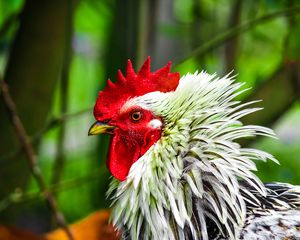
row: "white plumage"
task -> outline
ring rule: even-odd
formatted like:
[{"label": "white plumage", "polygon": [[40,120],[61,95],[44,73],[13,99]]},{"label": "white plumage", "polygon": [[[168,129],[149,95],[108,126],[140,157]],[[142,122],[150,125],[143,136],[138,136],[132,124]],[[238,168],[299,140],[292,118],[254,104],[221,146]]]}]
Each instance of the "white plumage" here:
[{"label": "white plumage", "polygon": [[270,160],[277,162],[272,155],[260,150],[251,148],[243,148],[234,140],[259,135],[275,137],[273,131],[265,127],[253,125],[244,125],[240,122],[240,118],[261,109],[248,107],[255,102],[241,104],[233,99],[245,90],[240,90],[242,84],[234,82],[233,78],[228,75],[222,78],[202,72],[183,76],[176,90],[172,92],[152,92],[139,97],[129,99],[124,105],[136,105],[152,111],[163,119],[163,127],[156,122],[152,126],[163,128],[163,135],[140,159],[133,164],[125,181],[112,180],[108,194],[113,200],[112,220],[116,227],[124,231],[124,238],[136,239],[283,239],[290,236],[299,237],[300,215],[299,211],[300,201],[300,189],[291,185],[277,184],[264,185],[253,172],[257,170],[254,161],[259,160],[263,161]]}]

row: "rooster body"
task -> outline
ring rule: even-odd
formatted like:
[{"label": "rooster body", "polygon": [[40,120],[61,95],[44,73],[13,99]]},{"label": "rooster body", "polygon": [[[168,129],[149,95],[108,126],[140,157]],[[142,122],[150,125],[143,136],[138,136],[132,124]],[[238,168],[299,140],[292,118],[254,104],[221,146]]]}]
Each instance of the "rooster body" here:
[{"label": "rooster body", "polygon": [[[255,102],[241,104],[233,99],[240,94],[242,84],[234,82],[233,78],[228,75],[222,78],[202,72],[186,75],[179,80],[178,75],[169,73],[170,64],[154,73],[150,73],[150,59],[148,59],[136,75],[129,61],[126,78],[119,72],[117,84],[111,84],[107,89],[100,93],[94,111],[97,121],[92,127],[89,134],[108,133],[112,135],[107,165],[114,178],[111,183],[107,194],[112,197],[112,221],[116,228],[122,231],[124,239],[283,239],[295,239],[300,236],[300,187],[278,183],[263,184],[253,172],[256,168],[253,160],[270,160],[278,162],[273,156],[263,151],[251,148],[243,148],[235,141],[241,138],[259,135],[274,137],[273,131],[264,127],[252,125],[242,125],[240,118],[260,109],[247,107]],[[118,89],[118,84],[125,86],[138,79],[140,80],[130,87],[133,92],[121,88],[111,104],[107,99],[109,93]],[[147,88],[147,83],[157,81],[159,84]],[[146,90],[134,90],[140,87]]]}]

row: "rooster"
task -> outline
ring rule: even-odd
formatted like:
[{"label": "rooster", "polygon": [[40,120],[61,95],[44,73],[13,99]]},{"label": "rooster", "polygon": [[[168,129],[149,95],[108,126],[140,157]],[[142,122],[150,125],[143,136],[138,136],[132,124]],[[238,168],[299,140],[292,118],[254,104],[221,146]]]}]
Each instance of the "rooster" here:
[{"label": "rooster", "polygon": [[154,72],[150,72],[150,57],[136,74],[129,59],[125,77],[119,69],[116,84],[109,80],[107,87],[99,93],[94,109],[94,115],[97,121],[90,128],[89,135],[108,133],[111,137],[106,164],[113,177],[107,193],[112,199],[112,223],[121,232],[124,239],[258,239],[300,239],[300,187],[282,183],[272,183],[264,184],[253,172],[257,169],[253,160],[268,160],[277,161],[272,155],[258,149],[241,147],[235,140],[259,135],[275,137],[273,131],[265,127],[254,125],[243,125],[239,119],[260,109],[248,107],[255,102],[242,103],[233,99],[245,90],[240,90],[242,84],[234,81],[234,77],[227,75],[221,78],[204,72],[188,74],[180,78],[179,73],[170,73],[171,63]]}]

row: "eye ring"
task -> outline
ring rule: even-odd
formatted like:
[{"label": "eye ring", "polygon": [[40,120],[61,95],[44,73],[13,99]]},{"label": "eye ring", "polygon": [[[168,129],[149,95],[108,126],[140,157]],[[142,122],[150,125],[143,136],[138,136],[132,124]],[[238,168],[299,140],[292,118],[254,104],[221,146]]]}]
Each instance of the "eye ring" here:
[{"label": "eye ring", "polygon": [[130,115],[131,120],[135,122],[139,121],[142,117],[142,115],[143,115],[141,111],[133,111]]}]

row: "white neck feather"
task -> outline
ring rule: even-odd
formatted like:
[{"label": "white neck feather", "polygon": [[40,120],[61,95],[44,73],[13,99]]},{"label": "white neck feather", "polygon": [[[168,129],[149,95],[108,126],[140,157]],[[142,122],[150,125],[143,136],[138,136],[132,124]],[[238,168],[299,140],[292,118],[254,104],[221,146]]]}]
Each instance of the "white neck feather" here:
[{"label": "white neck feather", "polygon": [[253,160],[264,160],[269,159],[276,161],[271,155],[257,149],[241,148],[239,144],[233,141],[239,138],[261,135],[274,136],[272,130],[259,126],[243,126],[239,119],[244,116],[260,109],[258,108],[241,109],[252,103],[242,104],[232,99],[243,91],[235,93],[243,84],[235,83],[232,78],[227,76],[220,79],[213,75],[198,72],[182,77],[176,91],[167,93],[155,92],[134,99],[135,103],[145,108],[150,109],[164,120],[164,128],[162,137],[136,162],[132,166],[125,182],[112,181],[108,194],[112,194],[113,204],[112,220],[118,229],[127,229],[132,239],[185,239],[187,232],[192,235],[193,239],[209,239],[207,231],[207,221],[214,222],[223,236],[232,239],[238,238],[241,228],[244,224],[246,215],[246,203],[240,192],[251,195],[249,191],[239,184],[238,180],[244,180],[262,195],[266,194],[264,185],[253,173],[256,169]]}]

